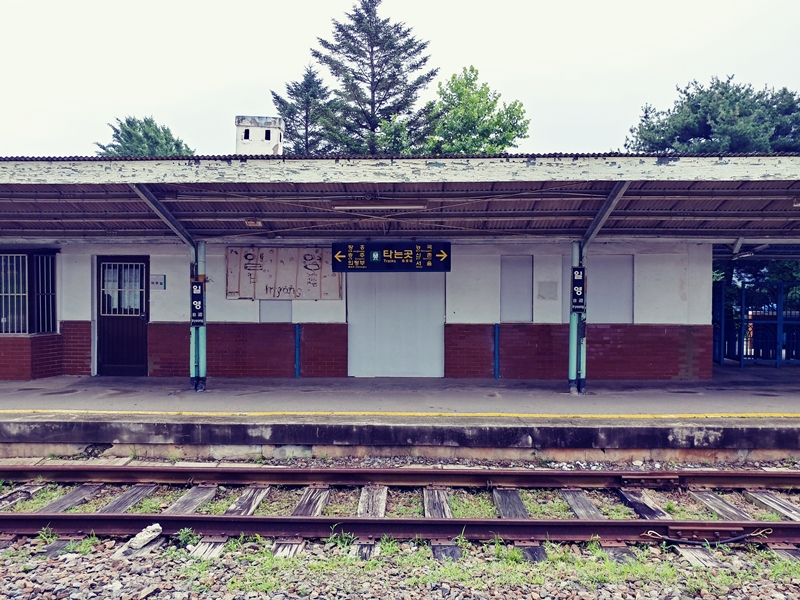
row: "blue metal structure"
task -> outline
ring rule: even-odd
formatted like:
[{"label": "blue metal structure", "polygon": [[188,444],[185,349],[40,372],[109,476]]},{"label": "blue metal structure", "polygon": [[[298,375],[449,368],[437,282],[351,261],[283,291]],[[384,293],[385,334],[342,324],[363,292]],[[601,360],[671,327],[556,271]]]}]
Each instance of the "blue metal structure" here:
[{"label": "blue metal structure", "polygon": [[723,365],[725,359],[736,360],[741,367],[748,363],[773,364],[777,367],[786,362],[800,362],[800,282],[772,282],[728,287],[724,282],[716,282],[714,286],[713,313],[714,337],[714,361]]}]

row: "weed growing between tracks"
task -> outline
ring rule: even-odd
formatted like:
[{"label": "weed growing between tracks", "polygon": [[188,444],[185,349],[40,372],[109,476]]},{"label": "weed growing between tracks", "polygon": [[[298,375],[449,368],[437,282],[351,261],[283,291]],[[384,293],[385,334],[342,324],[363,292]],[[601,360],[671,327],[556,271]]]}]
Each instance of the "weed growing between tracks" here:
[{"label": "weed growing between tracks", "polygon": [[322,514],[325,516],[350,516],[356,514],[358,508],[361,489],[354,487],[338,487],[330,489],[329,499],[324,508]]},{"label": "weed growing between tracks", "polygon": [[454,518],[467,518],[490,519],[499,517],[495,506],[491,499],[489,492],[472,488],[451,490],[450,500],[450,504]]},{"label": "weed growing between tracks", "polygon": [[10,512],[27,513],[32,513],[43,507],[73,490],[77,486],[67,486],[51,483],[28,499],[20,502],[16,504],[9,509]]},{"label": "weed growing between tracks", "polygon": [[64,553],[77,553],[83,555],[88,555],[93,551],[95,547],[99,545],[100,541],[93,532],[89,536],[77,541],[70,541],[68,545],[64,548]]},{"label": "weed growing between tracks", "polygon": [[127,511],[129,513],[152,514],[156,514],[160,513],[184,494],[188,490],[167,486],[160,486],[153,495],[147,497],[140,500],[137,504]]},{"label": "weed growing between tracks", "polygon": [[531,518],[540,519],[575,519],[574,514],[567,503],[556,489],[524,489],[519,491],[523,503]]},{"label": "weed growing between tracks", "polygon": [[634,510],[622,503],[616,493],[608,490],[589,490],[585,492],[590,501],[597,507],[603,516],[613,520],[619,520],[634,519],[638,518]]},{"label": "weed growing between tracks", "polygon": [[424,506],[422,496],[422,492],[420,488],[394,488],[390,487],[387,494],[386,518],[407,518],[420,517],[424,516]]},{"label": "weed growing between tracks", "polygon": [[236,499],[241,492],[241,490],[233,488],[228,488],[223,486],[219,486],[216,491],[214,497],[200,506],[196,512],[200,514],[219,515],[224,513]]},{"label": "weed growing between tracks", "polygon": [[304,488],[300,487],[286,487],[277,485],[270,488],[267,497],[263,500],[254,514],[256,516],[289,516],[297,505],[304,492]]}]

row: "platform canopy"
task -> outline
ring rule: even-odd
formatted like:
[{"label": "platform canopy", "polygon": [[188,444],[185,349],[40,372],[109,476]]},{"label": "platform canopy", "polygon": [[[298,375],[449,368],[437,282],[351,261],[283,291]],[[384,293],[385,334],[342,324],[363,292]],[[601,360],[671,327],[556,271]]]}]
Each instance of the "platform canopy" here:
[{"label": "platform canopy", "polygon": [[153,158],[67,157],[54,158],[0,157],[0,244],[55,243],[66,241],[179,241],[184,237],[211,242],[248,244],[277,239],[286,244],[319,244],[348,239],[438,239],[464,243],[570,241],[591,238],[596,242],[646,240],[712,242],[716,258],[771,258],[800,257],[800,154],[726,155],[644,155],[611,153],[607,154],[413,157],[301,157],[205,156]]}]

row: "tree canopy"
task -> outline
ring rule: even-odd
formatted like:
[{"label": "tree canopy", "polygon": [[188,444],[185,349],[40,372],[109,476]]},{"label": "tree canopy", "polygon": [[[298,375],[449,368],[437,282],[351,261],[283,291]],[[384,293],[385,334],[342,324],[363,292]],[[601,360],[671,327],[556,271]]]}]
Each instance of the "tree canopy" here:
[{"label": "tree canopy", "polygon": [[438,98],[432,110],[433,131],[426,141],[426,151],[432,153],[456,154],[501,153],[510,148],[516,147],[516,140],[527,138],[530,120],[525,118],[525,111],[519,100],[499,106],[500,94],[490,89],[487,83],[478,83],[479,71],[472,66],[463,68],[462,72],[452,75],[450,79],[438,85]]},{"label": "tree canopy", "polygon": [[678,88],[678,97],[672,109],[659,111],[649,104],[645,105],[638,124],[630,129],[631,137],[626,138],[625,149],[640,152],[710,153],[791,152],[800,151],[800,95],[785,88],[756,90],[750,85],[736,83],[731,76],[724,80],[714,77],[707,88],[694,80],[683,89]]},{"label": "tree canopy", "polygon": [[424,53],[429,43],[416,39],[404,23],[391,23],[389,19],[381,19],[376,12],[382,0],[360,0],[347,15],[347,22],[333,21],[332,42],[318,37],[320,50],[312,49],[312,56],[321,64],[326,66],[338,84],[331,107],[331,117],[326,126],[326,137],[337,151],[360,154],[375,154],[378,150],[377,136],[382,122],[391,122],[396,115],[408,119],[406,127],[410,129],[421,127],[421,116],[413,113],[419,92],[431,82],[439,69],[426,69],[429,57]]},{"label": "tree canopy", "polygon": [[286,99],[271,90],[274,105],[285,122],[286,128],[285,132],[287,143],[286,149],[288,154],[305,155],[327,154],[332,148],[325,135],[325,125],[330,117],[330,91],[324,84],[317,71],[308,65],[300,81],[286,83]]},{"label": "tree canopy", "polygon": [[141,119],[129,116],[122,120],[116,119],[117,125],[109,124],[112,130],[112,142],[106,145],[95,143],[100,149],[96,154],[102,156],[161,156],[194,155],[194,150],[190,148],[179,138],[175,138],[168,127],[158,125],[152,116]]}]

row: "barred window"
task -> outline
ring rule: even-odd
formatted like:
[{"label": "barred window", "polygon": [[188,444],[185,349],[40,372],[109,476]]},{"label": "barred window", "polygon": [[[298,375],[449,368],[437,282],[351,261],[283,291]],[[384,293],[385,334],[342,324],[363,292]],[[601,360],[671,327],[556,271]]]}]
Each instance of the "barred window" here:
[{"label": "barred window", "polygon": [[55,260],[54,253],[16,252],[18,253],[0,253],[0,334],[19,334],[56,332]]}]

